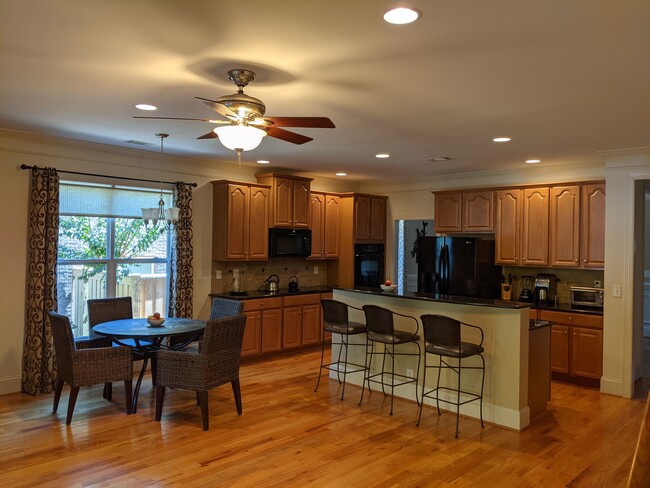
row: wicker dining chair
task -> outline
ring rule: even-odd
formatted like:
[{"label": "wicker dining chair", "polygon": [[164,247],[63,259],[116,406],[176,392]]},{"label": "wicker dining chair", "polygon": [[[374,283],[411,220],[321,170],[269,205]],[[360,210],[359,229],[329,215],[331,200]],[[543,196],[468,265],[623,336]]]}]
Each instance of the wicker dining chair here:
[{"label": "wicker dining chair", "polygon": [[189,351],[159,350],[158,355],[155,420],[160,422],[166,388],[195,390],[201,411],[203,430],[209,430],[208,390],[230,382],[233,391],[237,413],[241,416],[242,406],[239,376],[241,350],[247,315],[239,314],[235,316],[209,320],[206,325],[201,347],[199,352]]},{"label": "wicker dining chair", "polygon": [[69,318],[50,310],[48,314],[54,341],[55,360],[58,374],[55,390],[53,412],[57,411],[64,383],[68,383],[71,387],[67,411],[66,424],[70,424],[80,386],[88,386],[101,383],[110,384],[114,381],[124,381],[126,409],[129,415],[132,411],[132,387],[133,371],[132,350],[128,347],[90,347],[89,341],[74,341]]},{"label": "wicker dining chair", "polygon": [[[211,311],[209,319],[212,320],[221,318],[234,316],[242,313],[244,305],[244,301],[217,297],[212,299]],[[201,340],[203,334],[202,332],[197,336],[196,334],[192,333],[176,335],[169,338],[169,347],[173,349],[179,349],[184,343],[188,343],[197,340]]]}]

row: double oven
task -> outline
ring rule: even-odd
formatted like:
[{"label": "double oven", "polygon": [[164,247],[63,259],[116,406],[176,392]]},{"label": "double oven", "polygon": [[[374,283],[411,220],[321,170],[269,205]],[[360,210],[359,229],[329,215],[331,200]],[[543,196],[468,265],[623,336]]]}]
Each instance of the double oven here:
[{"label": "double oven", "polygon": [[384,244],[355,244],[354,273],[354,284],[355,288],[377,288],[384,283],[385,278],[384,267],[385,257]]}]

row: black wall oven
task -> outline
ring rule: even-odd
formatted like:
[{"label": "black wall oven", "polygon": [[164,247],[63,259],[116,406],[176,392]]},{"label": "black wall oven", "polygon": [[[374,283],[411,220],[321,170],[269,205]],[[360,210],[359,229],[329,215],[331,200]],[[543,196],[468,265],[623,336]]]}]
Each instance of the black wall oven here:
[{"label": "black wall oven", "polygon": [[384,283],[384,263],[385,257],[383,244],[355,244],[355,257],[354,264],[355,268],[354,277],[354,287],[378,287]]}]

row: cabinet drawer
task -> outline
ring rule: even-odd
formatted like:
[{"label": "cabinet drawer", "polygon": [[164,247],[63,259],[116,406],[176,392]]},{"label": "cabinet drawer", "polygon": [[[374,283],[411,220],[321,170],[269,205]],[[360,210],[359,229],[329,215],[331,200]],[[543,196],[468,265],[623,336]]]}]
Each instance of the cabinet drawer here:
[{"label": "cabinet drawer", "polygon": [[602,316],[582,314],[578,313],[559,312],[542,310],[540,312],[540,319],[543,320],[555,321],[559,324],[576,325],[603,329],[603,320]]},{"label": "cabinet drawer", "polygon": [[249,300],[244,300],[244,312],[252,311],[257,310],[262,310],[273,309],[282,307],[282,300],[281,296],[276,298],[269,298]]},{"label": "cabinet drawer", "polygon": [[317,292],[313,294],[309,294],[289,296],[284,296],[284,307],[307,305],[312,304],[319,304],[320,296]]}]

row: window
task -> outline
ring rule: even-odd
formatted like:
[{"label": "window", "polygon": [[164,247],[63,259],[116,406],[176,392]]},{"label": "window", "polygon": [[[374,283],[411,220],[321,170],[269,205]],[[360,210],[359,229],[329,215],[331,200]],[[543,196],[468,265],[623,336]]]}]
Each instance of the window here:
[{"label": "window", "polygon": [[[147,227],[139,215],[141,207],[150,207],[157,203],[159,193],[154,191],[103,185],[81,184],[62,182],[60,186],[60,207],[57,276],[58,311],[70,317],[75,336],[85,336],[89,334],[86,300],[94,298],[132,296],[134,317],[144,317],[158,311],[165,314],[168,295],[169,234],[160,228]],[[166,192],[163,196],[168,206],[172,196]]]}]

